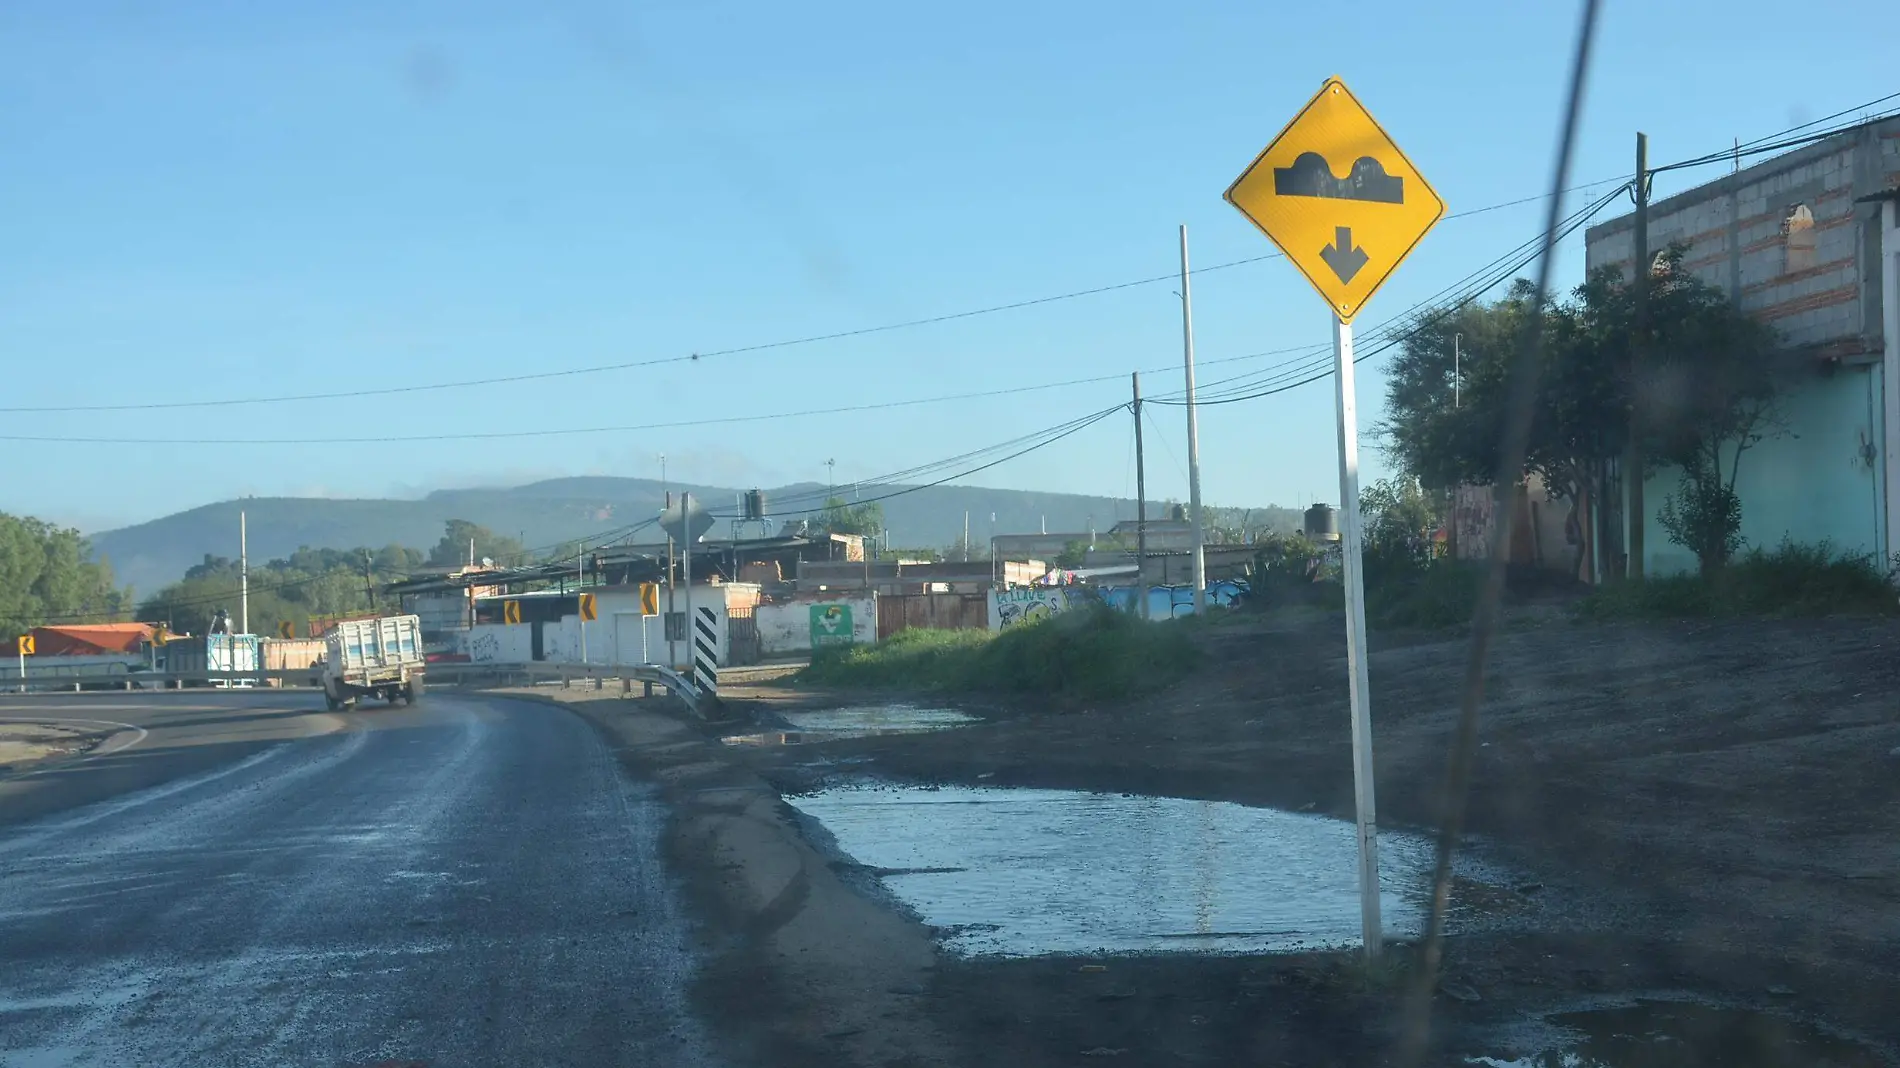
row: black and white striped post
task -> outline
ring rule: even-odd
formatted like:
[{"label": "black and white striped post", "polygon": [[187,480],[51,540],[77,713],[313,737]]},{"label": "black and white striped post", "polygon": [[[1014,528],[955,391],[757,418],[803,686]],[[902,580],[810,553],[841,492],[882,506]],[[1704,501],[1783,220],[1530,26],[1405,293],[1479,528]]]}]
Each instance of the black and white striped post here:
[{"label": "black and white striped post", "polygon": [[692,626],[692,671],[693,681],[703,695],[716,697],[718,686],[719,617],[714,608],[707,606],[698,606]]}]

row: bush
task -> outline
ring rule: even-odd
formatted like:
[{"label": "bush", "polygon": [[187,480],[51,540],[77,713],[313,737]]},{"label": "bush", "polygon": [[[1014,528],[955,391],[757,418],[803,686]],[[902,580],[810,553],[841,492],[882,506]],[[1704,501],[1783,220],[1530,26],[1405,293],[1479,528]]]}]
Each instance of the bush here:
[{"label": "bush", "polygon": [[1441,559],[1410,572],[1387,576],[1375,584],[1368,570],[1367,615],[1369,625],[1376,627],[1405,628],[1442,628],[1462,625],[1470,622],[1485,576],[1485,565],[1481,562]]},{"label": "bush", "polygon": [[1577,617],[1593,620],[1725,617],[1757,615],[1814,616],[1841,614],[1900,614],[1900,591],[1896,590],[1893,573],[1883,572],[1872,556],[1840,554],[1828,543],[1801,546],[1786,540],[1774,551],[1750,550],[1723,567],[1706,574],[1673,576],[1618,582],[1600,588],[1577,604]]},{"label": "bush", "polygon": [[1271,533],[1259,543],[1248,571],[1249,593],[1244,605],[1255,610],[1268,610],[1295,605],[1305,605],[1335,609],[1343,608],[1343,593],[1335,560],[1329,560],[1327,550],[1299,535],[1285,536]]},{"label": "bush", "polygon": [[1099,700],[1156,690],[1183,677],[1201,656],[1186,628],[1169,621],[1150,623],[1102,606],[1077,607],[1043,621],[1014,626],[994,636],[985,631],[908,630],[880,644],[819,650],[799,680],[818,685],[965,692],[1020,692]]}]

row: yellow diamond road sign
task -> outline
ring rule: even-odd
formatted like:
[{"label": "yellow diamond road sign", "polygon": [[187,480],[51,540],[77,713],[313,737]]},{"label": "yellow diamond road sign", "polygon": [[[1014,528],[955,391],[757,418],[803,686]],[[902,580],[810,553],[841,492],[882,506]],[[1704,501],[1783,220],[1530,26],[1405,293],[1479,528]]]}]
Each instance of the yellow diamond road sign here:
[{"label": "yellow diamond road sign", "polygon": [[1348,323],[1444,213],[1445,205],[1381,127],[1338,78],[1332,78],[1225,193],[1225,198],[1257,225],[1307,277],[1341,320]]}]

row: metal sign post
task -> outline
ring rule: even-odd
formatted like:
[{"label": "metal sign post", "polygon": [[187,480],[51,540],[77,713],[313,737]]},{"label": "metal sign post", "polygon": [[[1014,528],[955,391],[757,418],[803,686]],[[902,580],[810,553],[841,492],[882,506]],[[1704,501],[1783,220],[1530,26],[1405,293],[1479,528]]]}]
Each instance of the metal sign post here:
[{"label": "metal sign post", "polygon": [[36,639],[34,635],[28,634],[23,634],[16,639],[16,645],[19,661],[19,693],[23,694],[27,692],[26,679],[26,656],[36,654]]},{"label": "metal sign post", "polygon": [[1378,880],[1377,827],[1372,757],[1361,532],[1364,519],[1358,506],[1359,488],[1352,326],[1333,316],[1333,328],[1340,464],[1341,540],[1347,631],[1347,652],[1355,812],[1358,848],[1358,880],[1361,891],[1362,932],[1368,957],[1378,957],[1382,940],[1382,922]]},{"label": "metal sign post", "polygon": [[1342,565],[1346,600],[1348,680],[1363,941],[1368,959],[1378,958],[1382,945],[1362,557],[1352,319],[1444,213],[1446,205],[1339,78],[1331,78],[1229,188],[1224,196],[1280,248],[1327,302],[1333,329],[1340,468]]}]

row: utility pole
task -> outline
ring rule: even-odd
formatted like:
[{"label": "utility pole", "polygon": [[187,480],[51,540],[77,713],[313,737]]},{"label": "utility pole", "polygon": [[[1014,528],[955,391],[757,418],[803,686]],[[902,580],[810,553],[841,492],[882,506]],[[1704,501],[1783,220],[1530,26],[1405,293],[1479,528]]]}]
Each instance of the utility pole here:
[{"label": "utility pole", "polygon": [[1181,291],[1183,324],[1189,490],[1192,528],[1192,560],[1193,610],[1197,616],[1206,613],[1206,571],[1204,526],[1201,493],[1195,368],[1187,230],[1183,223],[1180,228]]},{"label": "utility pole", "polygon": [[240,510],[240,604],[241,608],[240,633],[249,634],[248,619],[248,564],[247,541],[247,523],[245,511]]},{"label": "utility pole", "polygon": [[366,595],[373,611],[377,610],[377,600],[373,580],[371,555],[368,549],[363,549],[364,572]]},{"label": "utility pole", "polygon": [[1461,408],[1461,349],[1462,333],[1454,333],[1454,408]]},{"label": "utility pole", "polygon": [[690,493],[683,491],[681,495],[682,529],[686,535],[686,542],[682,554],[682,579],[681,584],[684,588],[684,631],[687,644],[688,677],[696,684],[700,681],[697,675],[693,636],[695,627],[693,616],[691,568],[693,545],[692,529],[689,523],[691,502]]},{"label": "utility pole", "polygon": [[1142,407],[1138,371],[1131,375],[1133,398],[1131,407],[1134,417],[1137,499],[1137,572],[1135,584],[1135,597],[1138,615],[1145,619],[1149,617],[1148,599],[1144,576],[1146,549],[1145,484],[1145,460],[1143,444]]},{"label": "utility pole", "polygon": [[[675,560],[674,539],[669,531],[666,536],[666,609],[663,618],[663,634],[667,640],[668,659],[666,667],[676,669],[678,665],[676,645],[670,629],[670,621],[675,611],[675,587],[674,582]],[[660,453],[659,459],[664,501],[663,514],[672,508],[672,496],[667,478],[665,453]]]},{"label": "utility pole", "polygon": [[966,509],[963,515],[962,556],[962,561],[966,563],[969,561],[970,557],[969,549],[970,545],[969,536],[969,511]]},{"label": "utility pole", "polygon": [[580,609],[580,598],[585,597],[587,551],[583,543],[579,556],[577,583],[577,609],[576,616],[578,625],[581,662],[584,665],[588,663],[586,629],[586,620]]},{"label": "utility pole", "polygon": [[1641,579],[1644,575],[1646,513],[1643,482],[1642,417],[1643,404],[1638,382],[1643,360],[1647,328],[1647,299],[1651,275],[1648,242],[1649,175],[1647,165],[1647,135],[1638,131],[1636,139],[1635,211],[1633,233],[1633,317],[1627,385],[1631,393],[1623,476],[1626,484],[1627,510],[1627,577]]}]

